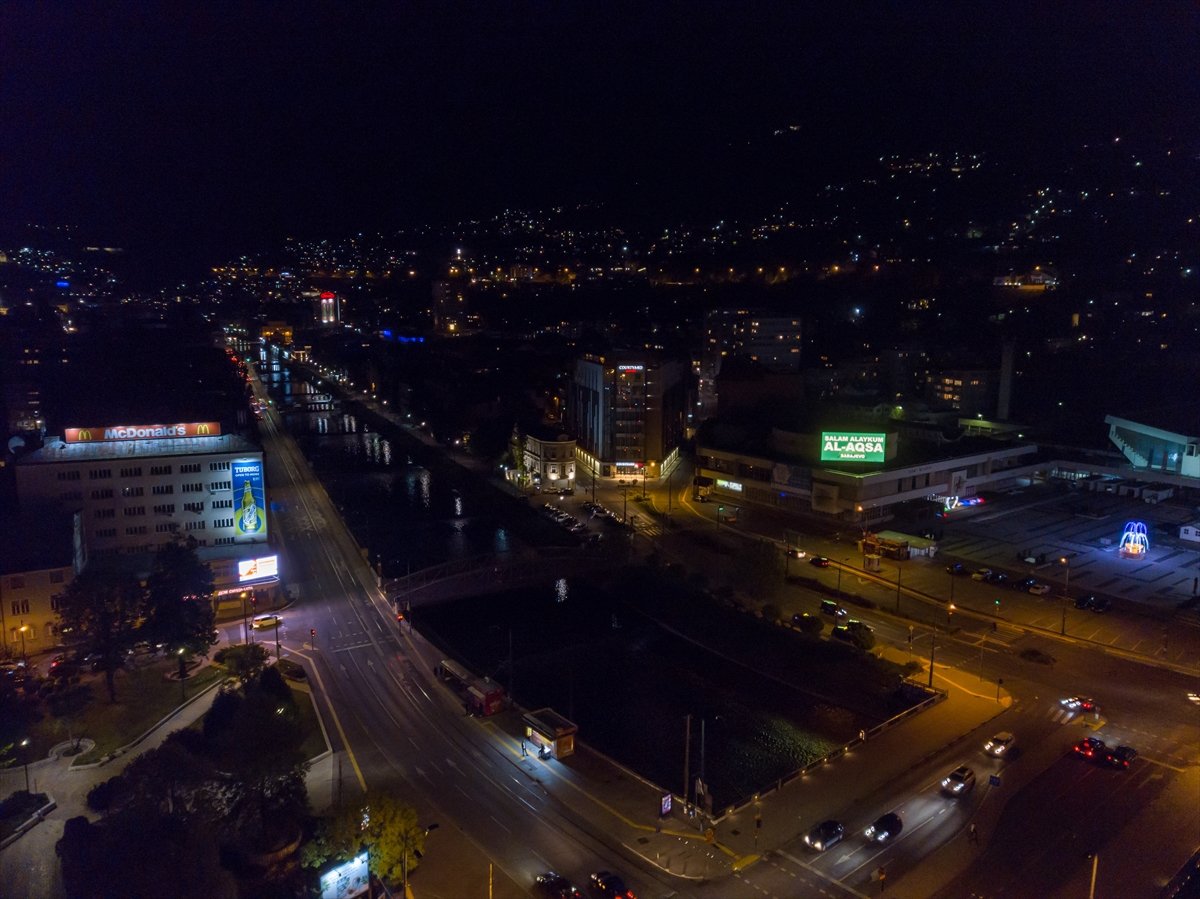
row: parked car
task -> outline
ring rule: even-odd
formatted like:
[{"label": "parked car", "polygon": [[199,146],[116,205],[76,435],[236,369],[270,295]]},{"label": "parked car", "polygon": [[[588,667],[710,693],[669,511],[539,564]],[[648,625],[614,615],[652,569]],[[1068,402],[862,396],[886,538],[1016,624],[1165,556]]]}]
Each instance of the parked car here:
[{"label": "parked car", "polygon": [[869,840],[876,843],[886,843],[900,833],[903,827],[903,822],[899,814],[895,812],[889,812],[876,819],[864,832],[864,836]]},{"label": "parked car", "polygon": [[841,842],[844,837],[844,828],[842,824],[834,820],[826,820],[814,827],[804,838],[806,844],[818,851],[824,851]]},{"label": "parked car", "polygon": [[1052,588],[1048,585],[1043,583],[1038,582],[1031,585],[1027,588],[1027,592],[1031,594],[1040,596],[1049,594]]},{"label": "parked car", "polygon": [[1089,597],[1090,601],[1088,608],[1095,613],[1105,613],[1111,609],[1111,601],[1106,597],[1093,596]]},{"label": "parked car", "polygon": [[827,557],[821,556],[815,556],[810,559],[808,563],[814,566],[822,568],[829,567],[831,563]]},{"label": "parked car", "polygon": [[941,782],[941,788],[944,793],[950,796],[957,797],[968,794],[974,789],[976,782],[975,772],[967,766],[960,766],[948,774]]},{"label": "parked car", "polygon": [[1138,754],[1134,748],[1126,745],[1120,745],[1113,749],[1109,749],[1104,752],[1103,757],[1103,761],[1109,766],[1122,769],[1127,769]]},{"label": "parked car", "polygon": [[621,877],[608,871],[599,871],[590,875],[589,882],[589,892],[600,899],[636,899],[635,893],[628,888]]},{"label": "parked car", "polygon": [[971,579],[978,581],[986,581],[993,573],[990,568],[981,568],[971,574]]},{"label": "parked car", "polygon": [[548,871],[535,877],[534,894],[541,899],[582,899],[582,893],[564,877],[552,871]]},{"label": "parked car", "polygon": [[1009,754],[1015,742],[1015,736],[1010,732],[1005,731],[996,734],[984,744],[985,752],[994,757],[1000,757]]}]

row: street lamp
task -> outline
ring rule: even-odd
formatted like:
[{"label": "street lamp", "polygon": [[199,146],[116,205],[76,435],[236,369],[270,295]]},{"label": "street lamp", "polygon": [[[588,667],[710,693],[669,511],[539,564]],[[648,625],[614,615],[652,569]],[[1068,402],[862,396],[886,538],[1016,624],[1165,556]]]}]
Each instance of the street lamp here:
[{"label": "street lamp", "polygon": [[951,621],[953,613],[956,611],[956,606],[952,603],[950,603],[947,608],[947,629],[949,633],[951,626]]},{"label": "street lamp", "polygon": [[1069,579],[1070,571],[1069,558],[1063,556],[1058,559],[1059,564],[1066,565],[1066,574],[1064,583],[1063,600],[1061,612],[1061,621],[1060,634],[1065,636],[1066,615],[1067,603],[1069,600]]},{"label": "street lamp", "polygon": [[27,625],[23,623],[18,629],[21,636],[22,658],[23,665],[27,668],[27,659],[25,643],[25,632],[31,628]]},{"label": "street lamp", "polygon": [[185,648],[181,647],[177,651],[179,671],[179,679],[181,687],[181,701],[186,700],[186,685],[185,681],[186,675]]},{"label": "street lamp", "polygon": [[933,689],[933,682],[934,666],[936,647],[936,623],[934,623],[931,637],[931,645],[930,660],[928,684],[929,688]]},{"label": "street lamp", "polygon": [[30,786],[28,770],[28,752],[27,748],[30,742],[29,737],[21,739],[20,745],[22,752],[22,757],[24,765],[25,785],[26,794],[30,792]]},{"label": "street lamp", "polygon": [[[409,851],[411,842],[406,835],[403,857],[403,887],[405,895],[409,895],[407,880]],[[434,823],[424,828],[422,838],[426,837],[433,831],[439,827],[438,823]],[[423,854],[418,850],[413,849],[413,853],[419,860]]]}]

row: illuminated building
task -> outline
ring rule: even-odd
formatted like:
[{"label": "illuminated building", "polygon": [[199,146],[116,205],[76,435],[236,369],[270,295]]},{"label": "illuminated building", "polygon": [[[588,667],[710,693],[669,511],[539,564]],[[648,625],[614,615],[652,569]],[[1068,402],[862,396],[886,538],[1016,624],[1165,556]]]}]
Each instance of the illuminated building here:
[{"label": "illuminated building", "polygon": [[678,448],[684,436],[686,393],[685,368],[680,362],[663,359],[651,352],[629,351],[602,356],[586,355],[576,361],[567,406],[567,421],[577,440],[577,458],[581,466],[603,477],[642,476],[657,478],[665,474],[678,458]]}]

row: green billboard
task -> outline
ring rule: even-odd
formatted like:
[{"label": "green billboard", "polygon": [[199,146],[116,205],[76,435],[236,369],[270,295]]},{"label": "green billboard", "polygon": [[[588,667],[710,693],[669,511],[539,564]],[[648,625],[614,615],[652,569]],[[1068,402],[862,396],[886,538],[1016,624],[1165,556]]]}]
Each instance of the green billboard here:
[{"label": "green billboard", "polygon": [[886,434],[878,433],[835,432],[822,432],[820,461],[884,462]]}]

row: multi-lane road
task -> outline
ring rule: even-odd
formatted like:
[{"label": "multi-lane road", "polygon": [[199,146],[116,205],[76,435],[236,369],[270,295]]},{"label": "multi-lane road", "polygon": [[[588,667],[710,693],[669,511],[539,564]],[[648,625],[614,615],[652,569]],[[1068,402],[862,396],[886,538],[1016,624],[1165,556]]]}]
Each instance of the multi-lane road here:
[{"label": "multi-lane road", "polygon": [[[1046,645],[1054,664],[1040,664],[1020,656],[1039,639],[966,618],[954,622],[954,635],[938,634],[937,661],[966,684],[1002,680],[1015,702],[998,720],[866,796],[828,807],[827,816],[843,816],[849,837],[825,854],[814,854],[795,836],[760,861],[717,883],[699,885],[671,878],[610,838],[604,818],[586,805],[557,802],[521,771],[519,746],[463,717],[461,708],[434,679],[408,634],[401,632],[356,544],[270,405],[262,423],[275,523],[300,601],[285,613],[284,640],[288,651],[309,661],[318,698],[339,758],[335,797],[352,802],[365,786],[397,792],[417,806],[423,818],[443,824],[433,838],[444,851],[428,853],[425,895],[486,895],[489,862],[494,866],[494,896],[526,895],[536,873],[551,866],[577,879],[602,866],[627,873],[643,895],[780,896],[878,894],[872,873],[885,866],[891,882],[944,884],[925,874],[961,870],[947,897],[965,883],[980,896],[1021,896],[1020,882],[1040,883],[1052,891],[1067,888],[1089,864],[1084,854],[1099,851],[1113,883],[1123,875],[1162,882],[1200,842],[1200,813],[1184,799],[1195,794],[1199,710],[1185,699],[1195,680],[1065,644]],[[1108,771],[1067,755],[1084,730],[1057,702],[1071,692],[1091,692],[1103,701],[1104,737],[1138,746],[1142,754],[1129,771]],[[899,809],[907,824],[899,839],[881,852],[865,844],[859,833],[878,813]],[[961,763],[971,764],[981,780],[965,799],[947,800],[938,789],[942,774]],[[979,750],[989,730],[1017,732],[1021,751],[1000,763]],[[907,650],[908,621],[864,610],[880,638]],[[918,622],[913,633],[913,657],[927,657],[931,629]],[[643,533],[670,554],[677,536],[655,533],[653,521],[644,515]],[[817,595],[797,589],[786,595],[797,610],[817,607]],[[967,822],[975,822],[984,838],[961,859]],[[683,488],[673,503],[677,517],[691,514]],[[617,509],[623,497],[612,489],[598,499]],[[1015,882],[1001,867],[1033,880]],[[581,493],[565,502],[576,506],[588,497]],[[988,774],[1000,775],[1000,786],[988,785]],[[836,571],[812,572],[825,579],[837,577]],[[315,648],[310,648],[309,628],[317,629]]]}]

